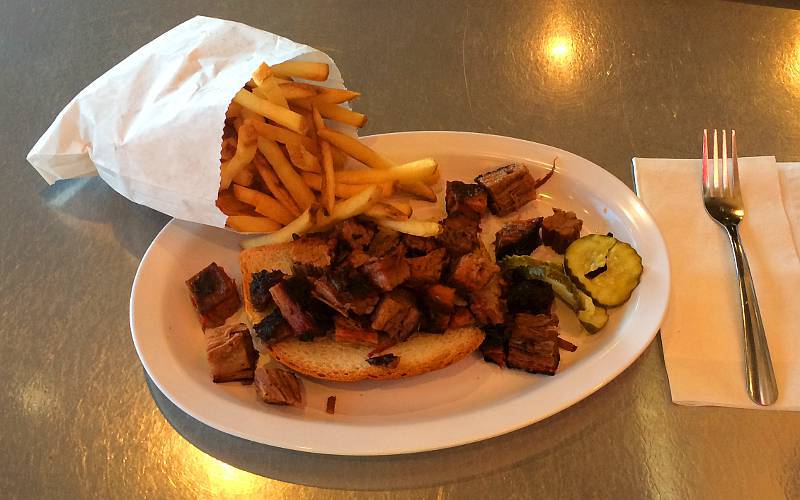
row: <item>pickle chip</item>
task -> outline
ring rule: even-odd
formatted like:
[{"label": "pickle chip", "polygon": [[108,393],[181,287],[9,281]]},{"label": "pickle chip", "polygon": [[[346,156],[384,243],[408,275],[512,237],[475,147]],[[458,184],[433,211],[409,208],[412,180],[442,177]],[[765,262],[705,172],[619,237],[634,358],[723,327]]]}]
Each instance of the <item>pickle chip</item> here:
[{"label": "pickle chip", "polygon": [[586,293],[600,306],[613,307],[623,304],[629,297],[638,284],[643,270],[641,257],[633,247],[611,236],[592,234],[580,238],[569,245],[565,253],[565,270],[577,287]]}]

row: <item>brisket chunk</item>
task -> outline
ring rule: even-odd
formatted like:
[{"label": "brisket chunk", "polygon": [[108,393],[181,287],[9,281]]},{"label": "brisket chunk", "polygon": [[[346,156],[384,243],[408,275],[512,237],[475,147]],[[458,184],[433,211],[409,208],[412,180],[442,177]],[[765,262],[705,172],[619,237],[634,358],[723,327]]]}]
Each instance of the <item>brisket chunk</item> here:
[{"label": "brisket chunk", "polygon": [[544,244],[549,246],[559,253],[563,254],[571,243],[580,237],[580,232],[583,224],[582,220],[578,219],[574,212],[569,212],[554,208],[553,215],[546,217],[542,222],[542,240]]},{"label": "brisket chunk", "polygon": [[449,328],[461,328],[474,325],[475,323],[475,319],[473,315],[470,311],[468,307],[459,306],[461,307],[457,307],[451,317]]},{"label": "brisket chunk", "polygon": [[417,257],[411,257],[406,259],[409,266],[409,277],[406,282],[410,286],[419,286],[439,282],[446,259],[446,249],[440,248],[434,250],[427,254]]},{"label": "brisket chunk", "polygon": [[373,346],[377,346],[379,342],[379,336],[377,331],[364,328],[357,322],[351,319],[345,318],[341,316],[334,317],[334,339],[339,342],[343,342],[367,345]]},{"label": "brisket chunk", "polygon": [[485,287],[492,278],[499,273],[500,269],[489,257],[485,251],[478,250],[461,256],[456,262],[453,268],[450,280],[454,285],[461,289],[469,291],[475,291]]},{"label": "brisket chunk", "polygon": [[404,282],[410,275],[410,269],[408,261],[404,257],[404,248],[400,246],[394,252],[379,258],[374,258],[362,266],[363,271],[377,287],[384,291],[390,291]]},{"label": "brisket chunk", "polygon": [[365,224],[359,222],[353,219],[347,219],[338,225],[334,233],[348,246],[350,250],[363,250],[368,247],[375,234],[375,230]]},{"label": "brisket chunk", "polygon": [[417,257],[425,255],[435,250],[440,246],[435,237],[426,237],[404,234],[402,240],[402,242],[406,248],[406,257]]},{"label": "brisket chunk", "polygon": [[498,325],[504,323],[504,318],[506,306],[502,296],[502,291],[503,283],[502,278],[498,272],[489,282],[486,286],[478,290],[472,292],[470,298],[470,311],[474,314],[476,322],[480,325]]},{"label": "brisket chunk", "polygon": [[207,358],[212,374],[212,378],[215,383],[239,380],[252,380],[258,355],[253,346],[251,337],[245,324],[231,325],[205,331],[206,348]]},{"label": "brisket chunk", "polygon": [[485,188],[488,193],[488,204],[492,213],[498,216],[505,216],[518,209],[534,199],[536,195],[535,191],[536,183],[525,165],[517,164],[510,164],[479,176],[475,179],[478,184]]},{"label": "brisket chunk", "polygon": [[330,266],[333,260],[336,246],[336,240],[314,235],[304,235],[293,243],[291,247],[292,259],[295,266],[298,267],[308,274],[315,274],[321,270]]},{"label": "brisket chunk", "polygon": [[407,290],[401,289],[396,289],[384,295],[372,316],[371,328],[385,332],[395,339],[404,340],[418,328],[421,316],[413,294]]},{"label": "brisket chunk", "polygon": [[536,280],[519,280],[510,285],[507,295],[507,305],[509,313],[549,314],[554,298],[554,292],[549,284]]},{"label": "brisket chunk", "polygon": [[289,405],[296,405],[302,402],[302,391],[301,382],[295,374],[282,369],[268,368],[264,365],[255,370],[254,385],[259,398],[263,401],[270,404]]},{"label": "brisket chunk", "polygon": [[266,316],[258,323],[252,326],[257,338],[267,344],[272,344],[293,336],[294,332],[282,315],[280,309],[276,308],[270,314]]},{"label": "brisket chunk", "polygon": [[249,287],[250,301],[253,307],[258,311],[263,311],[272,303],[272,299],[269,293],[270,288],[281,281],[285,275],[280,271],[271,271],[263,270],[253,274]]},{"label": "brisket chunk", "polygon": [[395,251],[398,247],[400,243],[400,234],[396,231],[384,228],[380,228],[371,241],[367,249],[368,254],[374,257],[382,257]]},{"label": "brisket chunk", "polygon": [[[426,298],[431,309],[435,311],[451,313],[455,309],[456,289],[437,283],[426,288]],[[448,328],[446,324],[444,328]]]},{"label": "brisket chunk", "polygon": [[479,219],[486,213],[488,200],[486,190],[481,186],[477,184],[469,184],[459,181],[448,181],[446,184],[446,212],[450,215],[458,214],[467,215]]},{"label": "brisket chunk", "polygon": [[548,315],[534,315],[522,313],[514,316],[509,342],[507,363],[509,367],[523,369],[529,372],[555,375],[560,360],[558,336],[558,318],[554,314]]},{"label": "brisket chunk", "polygon": [[480,231],[480,221],[468,215],[455,214],[449,216],[442,221],[442,232],[438,238],[449,254],[453,256],[459,256],[470,252],[479,246],[478,234]]},{"label": "brisket chunk", "polygon": [[316,330],[317,326],[312,316],[303,305],[310,293],[310,286],[307,280],[294,276],[270,288],[270,293],[276,305],[285,319],[295,332],[300,335],[312,332]]},{"label": "brisket chunk", "polygon": [[225,320],[238,310],[241,304],[235,282],[226,274],[223,268],[212,262],[211,264],[187,280],[186,284],[190,292],[192,302],[200,317],[201,327],[208,328],[221,326]]},{"label": "brisket chunk", "polygon": [[345,266],[334,270],[329,270],[328,275],[322,279],[334,288],[329,290],[324,284],[323,289],[315,290],[316,296],[325,303],[330,299],[329,305],[335,309],[340,309],[360,315],[371,313],[380,299],[379,289],[375,287],[367,277],[357,270]]},{"label": "brisket chunk", "polygon": [[508,255],[530,255],[541,243],[539,231],[543,219],[540,217],[535,219],[515,221],[507,223],[496,233],[495,242],[495,253],[497,261]]}]

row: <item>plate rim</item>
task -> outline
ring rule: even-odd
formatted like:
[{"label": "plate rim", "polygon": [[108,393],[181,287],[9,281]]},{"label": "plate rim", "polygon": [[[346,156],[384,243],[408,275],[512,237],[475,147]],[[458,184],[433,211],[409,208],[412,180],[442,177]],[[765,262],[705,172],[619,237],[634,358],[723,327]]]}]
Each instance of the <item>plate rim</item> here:
[{"label": "plate rim", "polygon": [[[431,131],[420,130],[383,133],[366,136],[359,138],[368,141],[391,136],[428,135],[438,135],[475,136],[503,141],[512,141],[524,146],[543,147],[571,157],[595,168],[610,181],[629,192],[656,239],[650,242],[659,253],[666,267],[661,277],[664,289],[659,304],[660,312],[652,323],[652,331],[640,336],[639,344],[625,359],[587,389],[574,391],[574,395],[562,399],[560,404],[548,406],[547,411],[534,413],[532,418],[519,418],[514,424],[498,425],[492,430],[484,429],[474,432],[470,438],[438,439],[436,444],[411,447],[396,445],[392,448],[384,446],[378,450],[363,448],[357,450],[305,445],[288,442],[268,442],[253,435],[198,413],[189,405],[184,405],[181,397],[173,393],[159,377],[155,376],[136,334],[136,291],[142,279],[143,270],[157,244],[175,226],[188,222],[172,219],[160,230],[143,255],[133,280],[129,305],[129,320],[132,338],[138,357],[150,379],[167,398],[182,411],[204,424],[225,433],[250,441],[291,450],[328,455],[353,456],[385,456],[426,452],[470,444],[506,434],[544,420],[592,395],[616,378],[633,364],[652,343],[657,334],[667,312],[671,279],[669,257],[663,237],[653,217],[632,189],[610,172],[591,161],[573,153],[556,147],[519,138],[486,133],[441,130]],[[424,423],[464,418],[468,416],[479,417],[482,412],[498,410],[491,405],[485,405],[462,412],[459,416],[447,415]],[[300,425],[328,427],[338,425],[334,422],[306,422]],[[365,427],[350,423],[346,426]],[[626,225],[630,224],[630,219],[626,219]],[[278,416],[281,420],[287,417]]]}]

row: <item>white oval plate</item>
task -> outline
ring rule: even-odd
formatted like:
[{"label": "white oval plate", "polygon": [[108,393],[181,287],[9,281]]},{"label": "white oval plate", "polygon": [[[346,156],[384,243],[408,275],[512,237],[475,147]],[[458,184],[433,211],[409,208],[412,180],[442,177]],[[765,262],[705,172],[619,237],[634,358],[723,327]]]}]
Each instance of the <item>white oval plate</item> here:
[{"label": "white oval plate", "polygon": [[[540,189],[539,198],[512,218],[551,214],[551,206],[575,211],[583,219],[585,232],[611,233],[634,246],[642,256],[645,268],[640,284],[626,304],[612,311],[610,323],[594,337],[582,332],[573,314],[559,303],[557,307],[564,337],[580,347],[575,353],[563,352],[558,373],[552,377],[499,368],[483,361],[477,353],[446,369],[412,378],[387,382],[335,383],[304,379],[306,405],[301,408],[270,406],[258,401],[252,386],[212,383],[206,360],[203,335],[183,282],[214,260],[239,282],[238,243],[242,236],[224,230],[173,220],[158,234],[141,261],[132,289],[130,312],[132,336],[141,361],[153,381],[168,398],[189,415],[214,428],[245,439],[283,448],[317,453],[347,455],[385,455],[426,451],[466,444],[506,433],[542,420],[592,394],[627,368],[652,341],[666,310],[669,285],[669,265],[663,240],[651,216],[633,193],[623,183],[593,163],[557,148],[506,137],[460,132],[408,132],[365,137],[364,142],[399,162],[431,156],[438,160],[443,179],[472,180],[477,174],[510,162],[528,163],[535,178],[543,176],[556,155],[562,160],[560,170]],[[483,237],[490,245],[501,222],[491,217],[483,223]],[[335,416],[325,413],[325,401],[329,395],[337,396]],[[419,216],[442,210],[428,206],[415,215]]]}]

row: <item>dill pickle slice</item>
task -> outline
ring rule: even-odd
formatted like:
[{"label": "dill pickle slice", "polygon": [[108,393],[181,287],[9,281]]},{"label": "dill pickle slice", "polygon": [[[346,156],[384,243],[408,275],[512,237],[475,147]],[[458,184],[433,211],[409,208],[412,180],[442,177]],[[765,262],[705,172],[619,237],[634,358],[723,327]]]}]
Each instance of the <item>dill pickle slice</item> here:
[{"label": "dill pickle slice", "polygon": [[587,294],[599,305],[607,307],[619,306],[627,300],[639,282],[643,269],[641,256],[628,244],[606,235],[592,234],[580,238],[569,245],[565,253],[565,269],[570,278],[578,288]]}]

